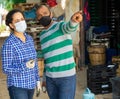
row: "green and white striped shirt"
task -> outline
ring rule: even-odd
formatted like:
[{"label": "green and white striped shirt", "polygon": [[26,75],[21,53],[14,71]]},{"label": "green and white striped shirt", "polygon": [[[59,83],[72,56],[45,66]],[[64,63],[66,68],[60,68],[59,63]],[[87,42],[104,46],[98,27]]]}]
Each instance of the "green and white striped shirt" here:
[{"label": "green and white striped shirt", "polygon": [[66,77],[74,75],[76,73],[75,69],[75,65],[76,65],[74,61],[73,50],[71,34],[72,32],[76,32],[78,25],[77,23],[74,23],[70,21],[70,22],[67,23],[63,22],[54,22],[47,30],[43,30],[40,34],[40,40],[42,52],[44,57],[45,69],[46,76],[53,78]]}]

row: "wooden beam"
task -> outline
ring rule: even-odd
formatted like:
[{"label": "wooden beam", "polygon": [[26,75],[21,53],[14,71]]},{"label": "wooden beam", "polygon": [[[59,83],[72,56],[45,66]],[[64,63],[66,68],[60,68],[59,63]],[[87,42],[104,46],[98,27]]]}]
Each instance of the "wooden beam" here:
[{"label": "wooden beam", "polygon": [[[80,24],[80,34],[79,32],[80,36],[79,34],[80,38],[80,43],[79,41],[80,47],[80,53],[79,64],[79,68],[83,66],[85,66],[85,38],[84,27],[83,20]],[[84,0],[79,0],[80,6],[80,10],[84,11],[83,10],[84,4]]]}]

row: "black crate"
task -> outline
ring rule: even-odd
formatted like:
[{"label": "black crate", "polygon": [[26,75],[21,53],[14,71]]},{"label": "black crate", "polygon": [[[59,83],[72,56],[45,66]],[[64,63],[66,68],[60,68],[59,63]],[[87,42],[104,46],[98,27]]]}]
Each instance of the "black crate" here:
[{"label": "black crate", "polygon": [[[102,82],[100,83],[104,82],[102,83],[106,82],[110,82],[110,77],[106,77],[108,78],[97,78],[93,79],[87,78],[87,81],[88,83],[91,82],[99,83]],[[113,77],[115,77],[114,75]],[[111,76],[111,78],[112,78],[112,77]]]},{"label": "black crate", "polygon": [[108,71],[115,70],[119,67],[118,66],[117,64],[108,64],[106,65],[95,65],[97,66],[88,65],[88,69],[94,71],[98,71],[107,70]]},{"label": "black crate", "polygon": [[110,81],[101,81],[97,82],[91,81],[87,81],[87,86],[90,88],[105,89],[110,88],[108,89],[112,88],[112,85]]},{"label": "black crate", "polygon": [[102,94],[111,93],[112,91],[112,85],[110,81],[110,77],[111,78],[116,76],[116,69],[119,67],[115,64],[111,65],[107,65],[95,66],[89,66],[87,70],[87,84],[88,88],[90,88],[93,93],[98,94]]},{"label": "black crate", "polygon": [[87,83],[87,87],[95,94],[102,94],[111,93],[112,91],[112,86],[110,82],[108,81],[104,82],[100,81],[102,82],[93,82],[91,81]]},{"label": "black crate", "polygon": [[101,80],[99,81],[103,80],[104,81],[109,80],[109,78],[114,77],[116,76],[116,72],[113,71],[109,72],[104,70],[100,72],[96,72],[88,71],[87,69],[87,79],[90,80],[94,81],[98,81]]},{"label": "black crate", "polygon": [[97,80],[107,80],[105,79],[109,80],[109,78],[117,76],[116,75],[116,70],[118,66],[116,65],[106,65],[108,66],[103,65],[101,66],[89,66],[87,70],[87,79],[90,80],[88,79]]},{"label": "black crate", "polygon": [[103,89],[99,88],[101,89],[97,88],[92,88],[88,87],[91,91],[92,92],[95,94],[105,94],[113,92],[112,91],[112,89],[110,88],[105,88]]}]

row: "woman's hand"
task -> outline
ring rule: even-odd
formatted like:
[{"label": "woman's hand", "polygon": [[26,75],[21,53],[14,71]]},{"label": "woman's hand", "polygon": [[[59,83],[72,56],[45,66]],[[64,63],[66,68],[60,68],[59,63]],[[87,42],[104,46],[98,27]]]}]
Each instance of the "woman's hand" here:
[{"label": "woman's hand", "polygon": [[46,82],[44,80],[42,83],[42,90],[45,94],[46,92]]}]

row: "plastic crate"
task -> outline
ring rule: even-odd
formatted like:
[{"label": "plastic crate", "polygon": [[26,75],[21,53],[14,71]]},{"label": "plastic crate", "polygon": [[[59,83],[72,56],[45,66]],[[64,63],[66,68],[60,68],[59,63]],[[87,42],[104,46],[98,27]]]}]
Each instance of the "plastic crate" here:
[{"label": "plastic crate", "polygon": [[116,71],[118,67],[116,64],[113,64],[109,65],[105,65],[93,66],[89,66],[87,70],[87,84],[88,88],[90,88],[93,93],[98,94],[102,94],[111,93],[112,91],[112,86],[111,81],[110,79],[116,76]]},{"label": "plastic crate", "polygon": [[110,88],[108,89],[112,88],[112,86],[110,82],[111,81],[104,81],[98,82],[88,81],[87,83],[88,87],[93,88],[98,88],[96,89],[100,88],[98,89],[103,89]]},{"label": "plastic crate", "polygon": [[115,71],[111,71],[109,72],[105,70],[98,72],[94,72],[87,70],[87,79],[91,79],[95,81],[104,80],[109,80],[109,78],[114,77],[116,76],[116,72]]},{"label": "plastic crate", "polygon": [[94,66],[90,65],[88,67],[89,70],[96,71],[101,71],[105,69],[108,70],[115,70],[119,67],[118,66],[117,64],[109,64],[105,65],[98,65]]},{"label": "plastic crate", "polygon": [[87,70],[87,78],[88,80],[91,79],[94,81],[98,81],[101,80],[99,81],[103,80],[101,81],[108,80],[109,80],[109,78],[117,76],[116,75],[116,69],[119,67],[116,65],[110,65],[104,66],[106,65],[103,65],[99,66],[89,66],[89,68]]},{"label": "plastic crate", "polygon": [[[96,88],[92,88],[88,87],[91,91],[92,92],[97,95],[98,94],[105,94],[113,92],[112,91],[112,89],[110,88],[102,89]],[[120,99],[120,98],[119,97],[119,99]]]},{"label": "plastic crate", "polygon": [[101,82],[99,82],[87,81],[87,87],[90,88],[93,93],[98,94],[102,94],[111,93],[112,91],[112,86],[110,82],[111,81],[102,81],[101,79]]}]

